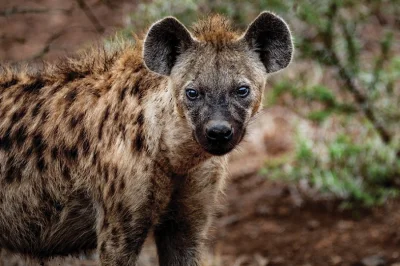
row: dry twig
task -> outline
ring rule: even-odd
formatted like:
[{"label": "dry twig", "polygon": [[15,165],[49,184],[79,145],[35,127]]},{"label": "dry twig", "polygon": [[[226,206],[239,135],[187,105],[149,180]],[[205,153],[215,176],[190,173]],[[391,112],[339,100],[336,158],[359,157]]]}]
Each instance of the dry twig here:
[{"label": "dry twig", "polygon": [[85,0],[76,0],[80,8],[85,14],[91,22],[95,28],[98,33],[100,34],[104,33],[105,29],[101,24],[97,18],[91,10],[89,6],[86,4]]},{"label": "dry twig", "polygon": [[49,37],[45,43],[43,48],[37,53],[32,56],[29,60],[36,60],[41,58],[45,55],[50,51],[50,48],[54,41],[55,41],[59,38],[66,33],[67,29],[63,29],[53,34]]},{"label": "dry twig", "polygon": [[25,8],[14,6],[13,7],[4,9],[5,10],[0,10],[0,17],[8,17],[14,15],[36,14],[44,14],[54,12],[60,12],[68,14],[72,10],[68,9],[64,9],[58,8],[53,9],[47,8]]}]

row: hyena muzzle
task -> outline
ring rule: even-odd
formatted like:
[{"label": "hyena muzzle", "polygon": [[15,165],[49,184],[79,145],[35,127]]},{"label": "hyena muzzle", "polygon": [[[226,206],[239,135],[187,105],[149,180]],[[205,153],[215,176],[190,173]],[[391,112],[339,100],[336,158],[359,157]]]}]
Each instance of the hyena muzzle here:
[{"label": "hyena muzzle", "polygon": [[282,19],[269,12],[262,12],[243,33],[232,30],[228,21],[220,16],[213,16],[197,23],[190,33],[176,18],[168,17],[152,25],[143,41],[137,39],[136,44],[125,44],[115,50],[93,49],[75,58],[68,58],[54,65],[46,64],[36,69],[1,67],[0,72],[0,248],[43,260],[51,257],[74,254],[97,248],[101,265],[135,265],[143,243],[149,232],[154,233],[160,265],[179,266],[191,266],[200,265],[202,249],[218,194],[222,188],[226,173],[226,154],[233,150],[243,139],[248,123],[260,109],[267,74],[285,68],[291,61],[293,48],[290,31]]}]

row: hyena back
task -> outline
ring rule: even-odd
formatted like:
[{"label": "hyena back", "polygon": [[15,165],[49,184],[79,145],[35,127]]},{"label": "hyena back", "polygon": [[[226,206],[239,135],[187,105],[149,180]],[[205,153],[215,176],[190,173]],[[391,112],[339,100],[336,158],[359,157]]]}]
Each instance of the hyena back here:
[{"label": "hyena back", "polygon": [[226,155],[244,138],[247,124],[260,108],[266,75],[284,68],[290,63],[293,49],[289,29],[280,18],[265,11],[241,34],[231,29],[227,20],[216,15],[196,24],[191,34],[176,18],[168,17],[152,25],[143,42],[125,46],[113,52],[95,49],[75,59],[67,59],[55,65],[46,65],[34,72],[22,69],[2,68],[0,78],[0,248],[41,259],[56,256],[74,254],[98,248],[101,265],[134,265],[146,236],[153,230],[157,246],[160,265],[200,265],[202,248],[218,194],[224,184]]}]

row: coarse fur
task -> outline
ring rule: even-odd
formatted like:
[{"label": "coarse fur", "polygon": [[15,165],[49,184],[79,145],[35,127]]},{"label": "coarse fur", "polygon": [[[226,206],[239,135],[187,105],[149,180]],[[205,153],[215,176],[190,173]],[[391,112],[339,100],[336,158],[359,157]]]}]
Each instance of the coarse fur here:
[{"label": "coarse fur", "polygon": [[[243,34],[232,30],[228,21],[220,16],[213,16],[196,24],[191,33],[173,17],[166,18],[152,25],[143,41],[137,39],[136,44],[124,44],[113,51],[93,49],[74,59],[70,58],[53,65],[45,64],[38,69],[4,67],[0,69],[0,248],[39,259],[68,255],[95,249],[99,252],[101,265],[134,265],[146,237],[150,231],[154,231],[161,266],[195,266],[200,264],[201,252],[218,194],[222,190],[226,174],[226,156],[243,138],[247,124],[260,108],[266,75],[286,67],[292,58],[292,42],[288,27],[280,18],[268,12],[263,12]],[[232,130],[230,139],[223,143],[217,142],[207,134],[211,122],[220,126],[221,122]],[[197,99],[188,99],[187,88],[198,92]],[[245,96],[237,94],[238,88],[249,88],[249,94]]]}]

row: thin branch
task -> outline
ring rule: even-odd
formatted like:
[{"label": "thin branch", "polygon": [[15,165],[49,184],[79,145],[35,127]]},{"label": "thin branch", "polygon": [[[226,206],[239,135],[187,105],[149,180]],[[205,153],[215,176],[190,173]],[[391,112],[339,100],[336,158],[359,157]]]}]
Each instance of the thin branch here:
[{"label": "thin branch", "polygon": [[354,36],[354,33],[356,29],[356,22],[353,22],[350,24],[341,17],[338,19],[343,33],[346,45],[347,51],[347,64],[350,66],[352,73],[357,73],[359,70],[359,65],[358,67],[359,59],[359,51],[356,44]]},{"label": "thin branch", "polygon": [[381,138],[385,144],[389,144],[392,138],[391,134],[387,130],[385,126],[380,122],[371,106],[367,97],[363,94],[362,90],[359,86],[357,80],[353,77],[353,73],[342,64],[338,54],[337,53],[334,46],[334,25],[336,21],[338,12],[337,4],[333,2],[328,14],[327,15],[328,19],[329,19],[326,30],[322,33],[323,37],[324,51],[314,51],[319,52],[325,55],[324,57],[325,63],[337,69],[340,77],[344,82],[349,90],[353,95],[356,102],[366,117],[372,124],[377,131]]},{"label": "thin branch", "polygon": [[389,51],[391,47],[393,39],[393,35],[391,34],[387,34],[385,38],[381,41],[380,50],[380,55],[375,63],[375,65],[373,71],[373,79],[369,86],[369,90],[374,90],[381,77],[383,67],[386,62],[389,58]]},{"label": "thin branch", "polygon": [[374,112],[371,106],[368,101],[368,98],[362,93],[362,89],[359,86],[357,82],[352,76],[350,72],[342,65],[337,54],[335,50],[328,50],[329,53],[334,66],[336,67],[342,80],[343,80],[350,91],[353,95],[357,103],[369,121],[371,122],[385,144],[389,144],[392,138],[391,134],[387,130],[385,126],[379,121]]},{"label": "thin branch", "polygon": [[8,17],[14,15],[34,14],[44,14],[54,12],[56,12],[68,13],[72,10],[67,9],[63,9],[55,8],[57,9],[41,8],[23,8],[14,6],[3,10],[0,10],[0,17]]},{"label": "thin branch", "polygon": [[104,33],[105,29],[101,24],[97,18],[93,13],[90,8],[86,3],[85,0],[76,0],[80,8],[85,14],[91,22],[95,28],[98,33],[100,34]]},{"label": "thin branch", "polygon": [[59,38],[66,33],[66,29],[63,29],[59,31],[50,36],[47,40],[44,46],[39,52],[32,56],[29,60],[36,60],[41,58],[45,55],[50,51],[50,48],[54,41],[55,41]]}]

